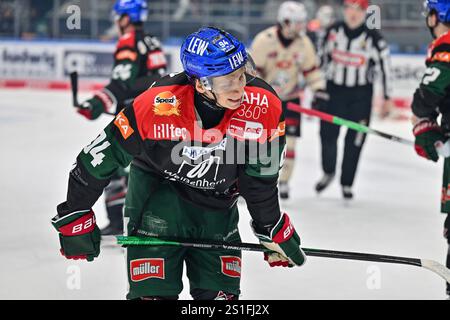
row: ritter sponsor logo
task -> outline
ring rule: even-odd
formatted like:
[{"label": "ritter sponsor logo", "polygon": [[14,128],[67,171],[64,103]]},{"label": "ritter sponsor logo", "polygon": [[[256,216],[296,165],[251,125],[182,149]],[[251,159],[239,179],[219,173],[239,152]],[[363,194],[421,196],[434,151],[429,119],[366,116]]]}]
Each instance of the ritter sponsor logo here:
[{"label": "ritter sponsor logo", "polygon": [[177,127],[172,124],[154,124],[153,127],[154,137],[157,139],[170,139],[177,140],[181,138],[186,139],[188,135],[188,130],[185,128],[181,128]]},{"label": "ritter sponsor logo", "polygon": [[241,276],[241,260],[239,257],[231,256],[220,256],[221,262],[221,270],[224,275],[237,278]]},{"label": "ritter sponsor logo", "polygon": [[144,258],[130,261],[130,277],[133,282],[137,282],[152,278],[165,279],[164,260],[163,258]]}]

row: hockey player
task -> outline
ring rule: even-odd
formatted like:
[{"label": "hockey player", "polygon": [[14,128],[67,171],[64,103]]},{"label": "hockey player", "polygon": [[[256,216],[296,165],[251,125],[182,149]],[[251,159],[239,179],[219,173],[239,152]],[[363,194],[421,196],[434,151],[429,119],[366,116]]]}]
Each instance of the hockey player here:
[{"label": "hockey player", "polygon": [[[97,119],[104,112],[117,114],[128,100],[130,101],[145,90],[166,71],[166,60],[159,41],[154,37],[145,33],[143,29],[143,24],[147,16],[147,0],[120,0],[115,3],[113,8],[120,37],[114,55],[114,63],[111,82],[101,90],[95,93],[93,97],[80,105],[77,111],[89,120]],[[127,174],[124,169],[120,168],[111,179],[111,183],[105,188],[105,203],[110,224],[101,231],[103,235],[119,234],[123,233],[123,207],[127,186]]]},{"label": "hockey player", "polygon": [[[390,57],[388,45],[379,32],[374,29],[370,29],[366,24],[366,11],[369,4],[368,0],[344,0],[344,21],[337,22],[328,29],[323,48],[322,65],[327,81],[327,91],[329,95],[329,102],[322,111],[369,126],[371,116],[375,68],[379,66],[384,97],[382,113],[386,114],[392,108],[390,78]],[[353,195],[352,189],[362,148],[367,135],[348,129],[345,139],[345,145],[343,154],[341,178],[342,195],[346,199],[352,199]],[[322,167],[324,174],[320,181],[316,184],[316,191],[321,192],[328,187],[335,175],[337,156],[337,140],[339,136],[340,126],[321,121],[320,133],[322,149]]]},{"label": "hockey player", "polygon": [[323,44],[324,38],[326,34],[327,29],[335,22],[335,15],[333,7],[329,5],[323,5],[318,9],[316,14],[316,18],[308,23],[308,30],[307,34],[312,41],[319,56],[321,55],[320,49],[321,51]]},{"label": "hockey player", "polygon": [[[412,109],[414,116],[413,123],[414,125],[413,132],[415,136],[415,149],[418,154],[423,157],[436,162],[438,161],[438,155],[435,148],[436,143],[445,142],[448,138],[450,134],[450,90],[450,0],[429,0],[425,2],[427,26],[430,30],[434,40],[429,47],[426,63],[427,68],[418,89],[416,90],[412,104]],[[449,245],[449,250],[447,256],[446,266],[450,269],[450,237],[449,233],[450,223],[450,158],[446,158],[444,164],[441,206],[441,212],[447,215],[444,225],[444,235]],[[450,297],[450,284],[447,282],[447,293]],[[442,116],[440,125],[436,122],[439,115]]]},{"label": "hockey player", "polygon": [[[251,224],[261,243],[271,250],[264,258],[272,266],[290,266],[301,265],[306,261],[300,246],[300,239],[286,213],[281,213],[278,200],[277,180],[285,143],[285,129],[280,100],[273,89],[262,80],[246,72],[249,59],[243,44],[230,34],[219,29],[208,27],[188,36],[182,45],[180,54],[184,72],[165,76],[135,100],[133,105],[122,110],[95,140],[80,152],[75,167],[70,173],[67,200],[56,207],[58,214],[51,220],[60,235],[61,251],[66,258],[92,260],[99,255],[100,239],[92,207],[116,169],[131,164],[125,211],[128,235],[197,240],[209,240],[239,242],[237,197],[243,196],[253,220]],[[129,246],[127,251],[129,290],[127,299],[177,299],[182,289],[183,265],[185,261],[190,284],[190,292],[194,299],[237,299],[240,291],[241,252],[234,250],[209,250],[158,246]]]},{"label": "hockey player", "polygon": [[307,85],[315,94],[314,103],[319,103],[320,98],[326,99],[324,79],[319,68],[316,52],[311,41],[306,35],[307,12],[303,4],[293,1],[286,1],[281,4],[278,13],[278,24],[260,32],[253,41],[251,51],[257,69],[262,78],[268,82],[275,90],[281,99],[286,118],[286,136],[287,147],[286,160],[280,178],[279,189],[281,198],[289,198],[289,188],[288,184],[293,172],[295,161],[296,138],[300,136],[300,114],[287,109],[287,103],[292,102],[300,105],[299,92],[300,94],[299,77],[303,76]]}]

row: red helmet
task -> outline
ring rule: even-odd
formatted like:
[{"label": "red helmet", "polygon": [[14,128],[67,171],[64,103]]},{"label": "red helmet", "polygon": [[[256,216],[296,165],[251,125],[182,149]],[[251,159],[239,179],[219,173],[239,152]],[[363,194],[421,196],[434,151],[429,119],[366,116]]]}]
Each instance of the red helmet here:
[{"label": "red helmet", "polygon": [[364,10],[366,10],[367,9],[369,5],[369,1],[367,0],[345,0],[344,3],[344,5],[357,5]]}]

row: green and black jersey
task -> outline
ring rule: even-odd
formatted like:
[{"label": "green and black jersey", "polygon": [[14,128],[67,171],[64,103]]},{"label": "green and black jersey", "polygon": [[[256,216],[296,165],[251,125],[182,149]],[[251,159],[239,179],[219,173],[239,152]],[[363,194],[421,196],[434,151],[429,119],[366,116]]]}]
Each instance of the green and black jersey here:
[{"label": "green and black jersey", "polygon": [[415,116],[419,118],[426,118],[435,119],[442,113],[442,121],[441,126],[446,133],[450,132],[450,31],[437,39],[430,45],[426,62],[427,68],[420,84],[414,95],[412,106],[412,110]]},{"label": "green and black jersey", "polygon": [[226,109],[221,120],[213,127],[205,129],[200,120],[195,90],[184,73],[180,73],[163,77],[144,93],[136,98],[133,105],[122,110],[94,141],[83,149],[77,158],[77,163],[70,175],[68,195],[65,207],[68,212],[92,207],[111,177],[118,167],[125,167],[131,163],[153,176],[169,181],[178,195],[192,203],[205,208],[218,209],[230,208],[235,204],[240,194],[245,198],[249,211],[256,223],[262,226],[276,223],[280,216],[277,185],[278,172],[282,164],[285,151],[285,126],[280,99],[269,85],[259,78],[254,79],[246,86],[241,106],[235,110]]},{"label": "green and black jersey", "polygon": [[166,59],[159,40],[155,37],[146,34],[139,30],[124,34],[118,41],[114,55],[114,63],[110,83],[95,94],[103,103],[103,110],[94,110],[93,115],[93,119],[97,118],[102,112],[117,114],[123,107],[124,102],[134,98],[146,90],[154,81],[158,79],[166,73],[167,64]]}]

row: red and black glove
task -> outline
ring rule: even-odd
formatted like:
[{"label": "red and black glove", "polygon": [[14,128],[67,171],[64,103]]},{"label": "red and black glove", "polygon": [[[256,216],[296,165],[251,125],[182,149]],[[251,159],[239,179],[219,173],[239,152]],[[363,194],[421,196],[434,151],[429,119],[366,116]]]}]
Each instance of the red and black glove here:
[{"label": "red and black glove", "polygon": [[117,105],[116,99],[108,90],[104,89],[95,93],[95,95],[90,99],[84,101],[81,105],[77,106],[77,112],[89,120],[94,120],[98,118],[101,114],[105,112],[109,113],[114,112]]},{"label": "red and black glove", "polygon": [[415,137],[415,146],[416,153],[420,156],[433,161],[437,162],[439,158],[436,148],[436,143],[439,142],[445,143],[447,139],[444,135],[439,125],[434,120],[428,119],[420,119],[415,125],[413,129],[413,133]]},{"label": "red and black glove", "polygon": [[[95,213],[91,210],[82,210],[67,214],[61,217],[58,215],[51,219],[52,224],[59,233],[60,244],[61,246],[60,252],[68,259],[75,259],[73,260],[83,259],[91,261],[100,254],[100,242],[101,236],[100,231],[96,224]],[[63,204],[57,207],[65,205]]]},{"label": "red and black glove", "polygon": [[252,227],[255,234],[260,241],[260,243],[270,250],[266,253],[264,253],[264,259],[268,262],[271,267],[278,266],[287,267],[300,266],[304,264],[306,260],[306,256],[300,247],[301,241],[290,220],[288,215],[284,213],[279,220],[273,227],[265,228],[258,228],[254,221],[251,222]]}]

